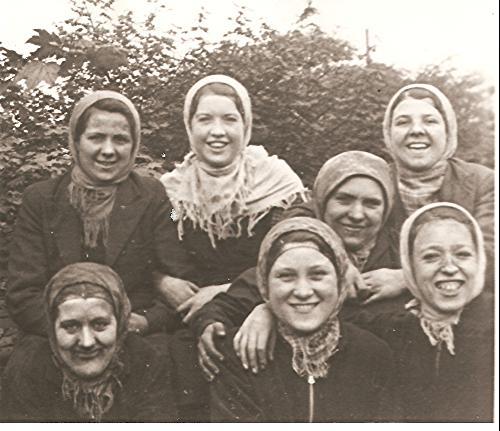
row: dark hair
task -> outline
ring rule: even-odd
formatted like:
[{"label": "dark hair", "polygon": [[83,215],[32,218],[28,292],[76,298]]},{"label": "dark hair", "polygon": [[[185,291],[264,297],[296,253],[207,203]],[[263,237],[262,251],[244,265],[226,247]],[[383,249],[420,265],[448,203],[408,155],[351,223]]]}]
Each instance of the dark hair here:
[{"label": "dark hair", "polygon": [[335,268],[336,273],[339,274],[339,270],[336,257],[333,251],[327,243],[317,234],[304,230],[300,230],[283,234],[277,238],[269,249],[265,271],[266,277],[268,277],[271,269],[276,260],[281,254],[285,245],[289,243],[300,243],[311,242],[318,246],[319,251],[331,261]]},{"label": "dark hair", "polygon": [[134,116],[127,106],[122,102],[118,100],[110,98],[106,98],[98,101],[87,108],[78,119],[76,126],[75,125],[74,141],[78,142],[82,134],[84,133],[91,115],[94,109],[115,113],[119,113],[125,116],[129,125],[135,144],[136,126]]},{"label": "dark hair", "polygon": [[404,100],[409,99],[415,99],[419,100],[426,99],[431,99],[433,107],[437,109],[443,118],[445,125],[447,133],[448,131],[448,126],[447,117],[443,106],[439,98],[432,92],[424,88],[420,88],[411,88],[400,93],[392,105],[391,114],[391,123],[395,108]]},{"label": "dark hair", "polygon": [[243,106],[242,102],[239,96],[233,87],[227,84],[214,82],[216,83],[210,83],[200,88],[196,93],[191,103],[189,113],[189,125],[198,107],[199,102],[202,96],[207,94],[225,96],[229,98],[234,102],[237,109],[243,119],[245,118]]},{"label": "dark hair", "polygon": [[471,220],[463,213],[455,208],[447,207],[437,207],[425,212],[416,218],[410,230],[408,241],[409,241],[408,248],[410,255],[413,255],[415,239],[419,231],[427,224],[437,220],[454,220],[465,226],[471,234],[475,247],[478,247],[474,225]]}]

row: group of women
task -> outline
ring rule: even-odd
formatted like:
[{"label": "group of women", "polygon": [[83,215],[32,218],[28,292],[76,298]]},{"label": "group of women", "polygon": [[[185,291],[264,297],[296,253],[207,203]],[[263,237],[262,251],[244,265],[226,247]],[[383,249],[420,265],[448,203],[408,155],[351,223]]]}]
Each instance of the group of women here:
[{"label": "group of women", "polygon": [[10,253],[7,304],[11,315],[23,332],[3,374],[1,411],[6,421],[227,421],[231,422],[322,421],[491,421],[493,412],[493,305],[494,181],[491,169],[454,158],[457,142],[457,126],[454,112],[446,96],[430,85],[416,84],[401,88],[388,104],[383,125],[385,143],[394,161],[392,165],[369,153],[350,150],[324,162],[310,194],[288,164],[259,146],[250,145],[252,126],[251,100],[244,86],[225,75],[212,75],[199,80],[185,96],[184,119],[191,150],[182,162],[158,180],[142,177],[132,171],[140,145],[140,116],[131,101],[113,91],[97,91],[77,102],[69,122],[69,145],[74,163],[68,174],[32,185],[24,193]]}]

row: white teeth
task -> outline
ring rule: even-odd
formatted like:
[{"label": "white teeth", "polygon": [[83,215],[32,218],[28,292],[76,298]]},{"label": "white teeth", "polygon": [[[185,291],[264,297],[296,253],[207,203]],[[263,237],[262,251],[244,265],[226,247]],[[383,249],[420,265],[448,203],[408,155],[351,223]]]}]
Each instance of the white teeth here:
[{"label": "white teeth", "polygon": [[211,146],[209,147],[216,148],[222,148],[226,146],[228,144],[219,142],[214,142],[207,145]]},{"label": "white teeth", "polygon": [[297,311],[304,312],[308,312],[312,310],[315,306],[317,304],[294,304],[293,306]]},{"label": "white teeth", "polygon": [[412,149],[420,150],[425,149],[430,145],[423,143],[413,143],[408,145],[408,146],[411,150]]},{"label": "white teeth", "polygon": [[458,291],[462,284],[462,282],[458,281],[451,281],[447,282],[440,282],[436,283],[437,288],[445,292],[453,292]]}]

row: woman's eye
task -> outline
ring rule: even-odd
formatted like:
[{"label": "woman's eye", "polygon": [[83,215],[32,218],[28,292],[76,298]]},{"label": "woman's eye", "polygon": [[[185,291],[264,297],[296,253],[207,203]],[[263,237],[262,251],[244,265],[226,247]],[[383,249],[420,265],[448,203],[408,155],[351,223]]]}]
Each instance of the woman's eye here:
[{"label": "woman's eye", "polygon": [[69,321],[71,322],[63,322],[61,323],[61,327],[67,332],[71,334],[72,334],[76,333],[79,329],[80,326],[79,323]]},{"label": "woman's eye", "polygon": [[466,259],[472,257],[473,255],[473,253],[469,251],[465,250],[464,250],[456,253],[456,256],[462,259]]},{"label": "woman's eye", "polygon": [[93,321],[92,324],[93,329],[100,332],[106,329],[109,324],[109,322],[108,320],[100,319],[99,320]]},{"label": "woman's eye", "polygon": [[396,120],[394,124],[396,125],[394,126],[402,126],[407,125],[409,124],[409,120],[407,119],[400,119]]},{"label": "woman's eye", "polygon": [[310,274],[310,278],[315,281],[322,280],[327,274],[327,272],[323,270],[317,270],[319,271],[315,271]]},{"label": "woman's eye", "polygon": [[292,281],[294,278],[295,277],[293,273],[285,272],[281,272],[283,273],[279,273],[275,276],[280,280],[285,282],[289,281]]},{"label": "woman's eye", "polygon": [[438,120],[434,118],[428,118],[424,121],[428,124],[437,124],[438,122]]},{"label": "woman's eye", "polygon": [[423,260],[427,262],[432,262],[436,261],[440,259],[440,254],[436,253],[425,253],[422,257]]},{"label": "woman's eye", "polygon": [[234,116],[229,116],[225,117],[225,120],[232,123],[237,122],[239,121],[238,117]]},{"label": "woman's eye", "polygon": [[120,135],[115,137],[115,142],[119,143],[120,144],[127,144],[131,142],[131,140],[126,136],[122,136]]}]

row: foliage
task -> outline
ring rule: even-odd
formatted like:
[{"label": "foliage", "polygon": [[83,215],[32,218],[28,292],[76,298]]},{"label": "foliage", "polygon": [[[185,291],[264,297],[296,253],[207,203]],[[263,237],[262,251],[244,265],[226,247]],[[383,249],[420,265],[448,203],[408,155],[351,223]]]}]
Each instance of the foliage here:
[{"label": "foliage", "polygon": [[[0,241],[8,243],[22,192],[28,185],[43,178],[63,172],[71,163],[67,148],[66,126],[73,103],[88,91],[106,88],[122,92],[132,100],[140,112],[142,121],[142,146],[138,161],[140,172],[157,175],[173,167],[173,163],[182,159],[188,148],[182,117],[183,96],[196,80],[211,73],[223,73],[233,76],[246,86],[252,98],[254,117],[252,143],[265,145],[269,152],[286,159],[307,184],[311,184],[318,169],[327,158],[349,149],[368,150],[388,159],[383,143],[381,125],[386,104],[393,93],[409,80],[405,72],[380,63],[360,64],[358,55],[347,41],[326,34],[312,23],[315,11],[310,1],[302,13],[297,10],[298,24],[286,34],[279,33],[264,23],[256,23],[248,19],[244,7],[231,19],[232,27],[218,43],[209,43],[206,15],[203,9],[191,29],[183,30],[173,26],[159,31],[154,24],[159,8],[141,22],[130,12],[117,16],[113,8],[114,0],[73,0],[74,17],[60,24],[54,33],[38,28],[27,42],[38,48],[26,58],[0,46]],[[435,84],[449,96],[457,112],[459,127],[459,157],[493,166],[494,110],[484,102],[491,99],[492,89],[484,87],[475,75],[459,76],[455,71],[436,66],[422,71],[417,80]],[[0,268],[5,265],[6,251],[0,257]]]}]

